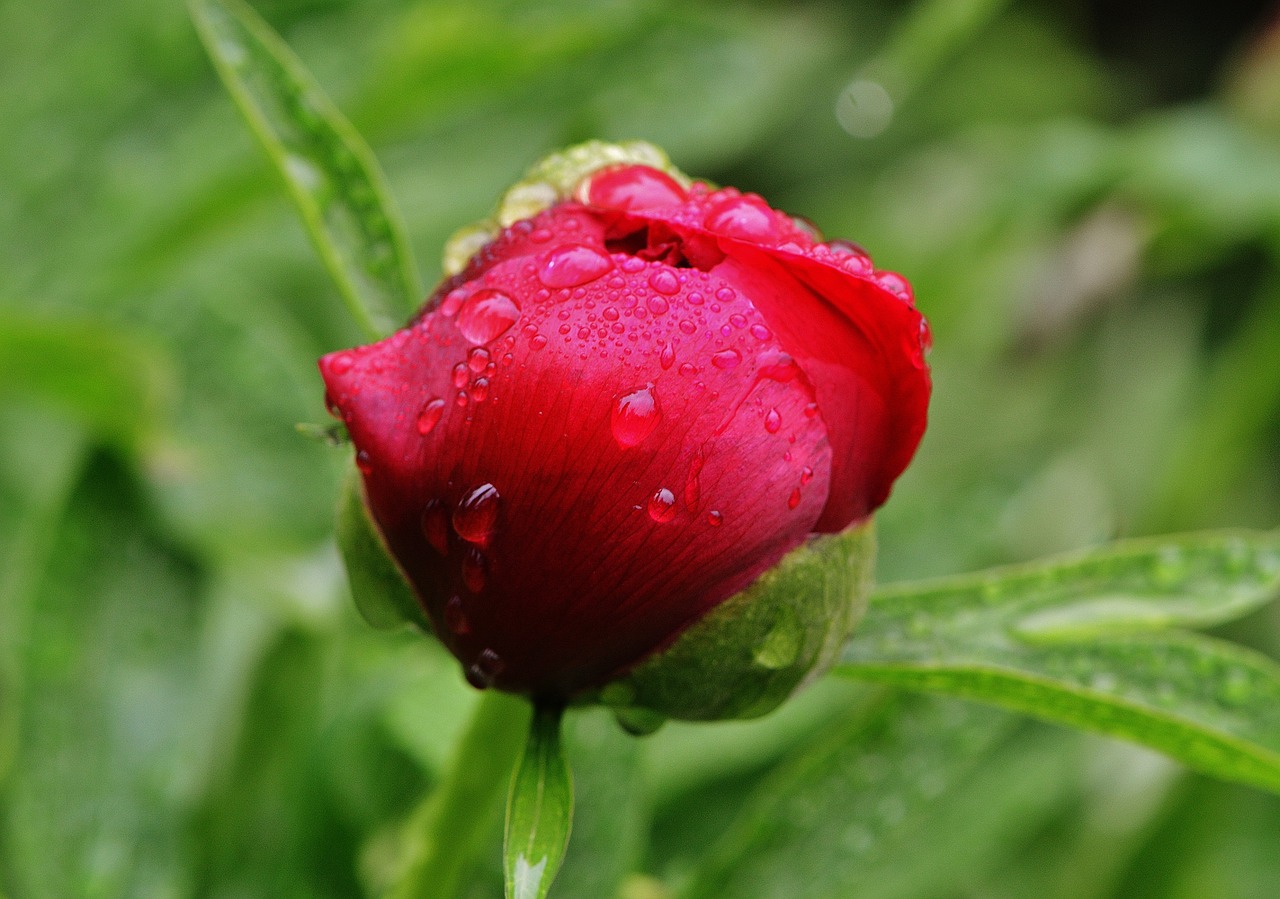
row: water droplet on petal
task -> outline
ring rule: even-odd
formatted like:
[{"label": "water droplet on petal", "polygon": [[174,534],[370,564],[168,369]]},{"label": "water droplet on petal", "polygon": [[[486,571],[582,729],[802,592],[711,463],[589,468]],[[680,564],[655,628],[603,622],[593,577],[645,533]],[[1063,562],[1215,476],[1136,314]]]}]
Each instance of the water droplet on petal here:
[{"label": "water droplet on petal", "polygon": [[638,445],[650,435],[661,420],[661,413],[653,384],[651,383],[617,397],[611,413],[611,428],[614,438],[620,447],[624,449]]},{"label": "water droplet on petal", "polygon": [[487,579],[488,560],[482,551],[476,546],[469,546],[464,554],[461,569],[462,580],[468,591],[474,594],[479,594],[484,590]]},{"label": "water droplet on petal", "polygon": [[[467,358],[467,367],[473,372],[477,373],[483,371],[490,361],[491,357],[489,351],[482,347],[474,347],[469,352]],[[463,385],[455,383],[455,387]]]},{"label": "water droplet on petal", "polygon": [[659,488],[648,501],[648,513],[651,519],[656,522],[663,523],[670,521],[676,514],[675,504],[676,500],[672,491],[666,488]]},{"label": "water droplet on petal", "polygon": [[657,315],[665,314],[669,308],[669,304],[667,300],[659,296],[649,297],[646,303],[647,308],[652,314]]},{"label": "water droplet on petal", "polygon": [[726,198],[711,208],[704,219],[704,225],[707,229],[723,235],[761,243],[774,243],[779,235],[773,211],[758,197],[748,195]]},{"label": "water droplet on petal", "polygon": [[670,296],[679,292],[680,286],[679,281],[675,273],[667,269],[659,269],[651,274],[649,278],[649,284],[658,293]]},{"label": "water droplet on petal", "polygon": [[686,192],[674,179],[659,170],[646,166],[634,165],[606,169],[594,175],[587,186],[585,193],[587,204],[612,209],[633,210],[652,209],[678,205],[686,200]]},{"label": "water droplet on petal", "polygon": [[800,504],[801,498],[801,490],[797,488],[792,491],[787,501],[788,508],[793,510]]},{"label": "water droplet on petal", "polygon": [[712,510],[707,513],[707,524],[713,527],[719,527],[723,522],[723,515],[720,511]]},{"label": "water droplet on petal", "polygon": [[463,610],[461,596],[454,595],[447,602],[444,608],[443,616],[446,627],[456,635],[465,635],[471,631],[470,623]]},{"label": "water droplet on petal", "polygon": [[912,288],[907,280],[898,273],[890,271],[879,271],[874,274],[873,279],[878,285],[896,296],[905,302],[912,303],[914,299]]},{"label": "water droplet on petal", "polygon": [[776,408],[770,408],[764,418],[764,426],[767,432],[772,433],[777,433],[781,426],[781,416],[779,412]]},{"label": "water droplet on petal", "polygon": [[501,673],[505,666],[498,654],[491,649],[487,648],[479,653],[475,662],[466,669],[465,674],[466,678],[470,684],[478,689],[484,689],[490,687]]},{"label": "water droplet on petal", "polygon": [[735,328],[741,329],[746,326],[747,322],[746,316],[739,313],[733,313],[729,319],[729,323]]},{"label": "water droplet on petal", "polygon": [[452,370],[452,382],[455,388],[463,388],[469,383],[470,377],[470,371],[468,365],[464,362],[460,362],[455,365]]},{"label": "water droplet on petal", "polygon": [[538,279],[549,288],[571,288],[580,286],[595,280],[613,269],[613,259],[603,249],[579,244],[567,244],[551,250],[543,260],[538,270]]},{"label": "water droplet on petal", "polygon": [[530,338],[530,346],[534,351],[539,350],[545,347],[547,343],[547,339],[544,335],[538,334]]},{"label": "water droplet on petal", "polygon": [[442,502],[434,498],[425,505],[421,518],[421,528],[424,536],[430,546],[442,556],[447,556],[448,552],[449,532],[449,524],[448,515]]},{"label": "water droplet on petal", "polygon": [[446,296],[442,302],[440,308],[440,312],[446,317],[453,317],[461,307],[467,296],[467,292],[463,288],[458,288],[451,291]]},{"label": "water droplet on petal", "polygon": [[756,363],[759,377],[779,382],[785,383],[794,379],[799,372],[793,358],[789,354],[782,352],[765,352],[756,357]]},{"label": "water droplet on petal", "polygon": [[755,324],[750,327],[750,332],[757,340],[766,341],[772,337],[772,332],[765,326],[761,324]]},{"label": "water droplet on petal", "polygon": [[726,286],[718,289],[715,294],[716,298],[722,302],[727,303],[734,301],[736,298],[736,293],[733,289]]},{"label": "water droplet on petal", "polygon": [[495,530],[500,504],[500,497],[496,488],[490,483],[485,483],[470,490],[457,505],[452,516],[453,527],[460,537],[472,543],[487,545]]},{"label": "water droplet on petal", "polygon": [[478,403],[483,401],[488,398],[490,383],[487,378],[482,377],[476,379],[470,390],[470,396],[473,401]]},{"label": "water droplet on petal", "polygon": [[804,407],[803,414],[808,418],[813,418],[817,415],[819,410],[817,403],[809,403]]},{"label": "water droplet on petal", "polygon": [[425,404],[417,419],[417,429],[420,435],[425,436],[431,433],[442,417],[446,404],[442,398],[434,397]]},{"label": "water droplet on petal", "polygon": [[373,468],[372,461],[367,451],[362,449],[357,452],[355,459],[356,465],[359,471],[365,475],[369,475]]},{"label": "water droplet on petal", "polygon": [[813,468],[806,466],[802,468],[801,477],[801,485],[804,486],[810,483],[814,475]]},{"label": "water droplet on petal", "polygon": [[330,372],[334,375],[340,376],[350,371],[354,363],[353,357],[350,352],[340,352],[329,357],[328,366]]},{"label": "water droplet on petal", "polygon": [[610,306],[602,310],[602,317],[611,322],[619,320],[619,313],[616,307]]},{"label": "water droplet on petal", "polygon": [[742,360],[741,355],[737,350],[729,349],[714,354],[711,359],[712,365],[720,369],[725,370],[732,369],[738,366]]},{"label": "water droplet on petal", "polygon": [[458,314],[458,326],[463,335],[475,345],[491,342],[511,328],[518,319],[520,313],[519,306],[509,295],[497,290],[486,289],[475,292],[465,303]]},{"label": "water droplet on petal", "polygon": [[661,367],[665,370],[670,369],[674,363],[675,357],[675,352],[673,344],[666,344],[661,351],[659,360]]}]

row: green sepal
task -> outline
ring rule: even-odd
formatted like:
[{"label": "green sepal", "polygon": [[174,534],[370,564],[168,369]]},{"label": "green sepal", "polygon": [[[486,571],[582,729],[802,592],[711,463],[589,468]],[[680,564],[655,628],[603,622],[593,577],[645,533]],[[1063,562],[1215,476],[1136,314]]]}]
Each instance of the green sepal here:
[{"label": "green sepal", "polygon": [[429,622],[404,576],[391,558],[381,537],[368,515],[360,475],[353,466],[344,483],[337,513],[336,536],[339,550],[343,559],[353,600],[362,617],[374,628],[392,629],[407,623],[427,632],[431,630]]},{"label": "green sepal", "polygon": [[544,899],[565,855],[573,818],[573,787],[571,773],[562,748],[561,731],[563,708],[559,706],[535,706],[527,742],[514,770],[508,800],[504,831],[504,878],[506,899]]},{"label": "green sepal", "polygon": [[772,710],[803,685],[824,672],[838,657],[845,642],[865,612],[874,572],[875,540],[871,521],[843,533],[815,538],[793,551],[743,591],[725,601],[681,634],[675,642],[603,689],[596,698],[617,711],[623,724],[633,731],[636,720],[645,722],[644,730],[655,730],[654,715],[687,720],[710,720],[758,717]]}]

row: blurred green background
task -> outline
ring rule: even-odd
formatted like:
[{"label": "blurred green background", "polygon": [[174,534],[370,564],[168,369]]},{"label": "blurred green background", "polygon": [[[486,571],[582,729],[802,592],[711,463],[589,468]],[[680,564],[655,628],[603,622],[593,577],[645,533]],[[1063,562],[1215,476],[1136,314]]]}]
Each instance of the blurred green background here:
[{"label": "blurred green background", "polygon": [[[936,388],[930,434],[881,517],[881,580],[913,578],[1029,558],[1127,535],[1229,525],[1275,527],[1280,495],[1280,14],[1271,6],[1031,1],[836,2],[264,0],[258,4],[375,147],[429,282],[446,235],[487,212],[502,188],[548,150],[589,137],[651,139],[684,170],[760,193],[908,275],[933,326]],[[374,633],[353,613],[329,531],[345,453],[298,436],[294,423],[325,421],[316,356],[360,340],[273,174],[214,77],[181,4],[125,0],[104,4],[0,2],[0,807],[0,895],[7,897],[356,896],[380,892],[404,856],[404,822],[435,782],[474,698],[442,651],[409,633]],[[662,898],[733,841],[773,796],[788,796],[790,830],[727,895],[795,897],[1275,897],[1280,875],[1280,798],[1198,777],[1144,751],[949,702],[893,699],[832,682],[760,723],[668,728],[638,743],[592,712],[570,722],[581,806],[569,859],[553,896]],[[935,779],[937,802],[907,815],[877,783],[902,773]],[[1280,612],[1273,607],[1231,627],[1230,637],[1280,655]],[[497,810],[492,850],[474,874],[473,896],[499,893]],[[935,756],[912,748],[938,729],[975,736]]]}]

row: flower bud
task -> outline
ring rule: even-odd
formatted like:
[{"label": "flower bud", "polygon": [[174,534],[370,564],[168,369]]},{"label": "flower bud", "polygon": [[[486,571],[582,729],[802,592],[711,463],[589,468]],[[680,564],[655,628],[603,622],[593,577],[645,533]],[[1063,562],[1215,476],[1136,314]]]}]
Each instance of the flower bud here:
[{"label": "flower bud", "polygon": [[320,362],[329,404],[351,433],[370,518],[443,643],[459,658],[471,683],[562,701],[593,697],[618,707],[689,719],[762,714],[831,661],[861,613],[871,572],[870,518],[912,456],[924,430],[930,383],[924,357],[928,333],[905,278],[876,269],[856,245],[821,239],[812,226],[771,208],[758,196],[687,180],[652,146],[592,143],[553,156],[508,193],[493,219],[462,231],[446,251],[446,276],[410,326],[375,344],[326,355]]}]

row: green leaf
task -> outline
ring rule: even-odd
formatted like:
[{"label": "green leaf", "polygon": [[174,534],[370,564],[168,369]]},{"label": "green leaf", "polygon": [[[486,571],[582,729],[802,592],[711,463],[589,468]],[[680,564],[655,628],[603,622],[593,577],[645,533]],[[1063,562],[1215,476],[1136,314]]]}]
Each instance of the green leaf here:
[{"label": "green leaf", "polygon": [[843,676],[960,696],[1031,714],[1045,720],[1129,739],[1162,751],[1204,773],[1280,792],[1280,665],[1255,652],[1200,635],[1159,629],[1176,624],[1208,625],[1234,618],[1268,600],[1280,584],[1280,540],[1276,535],[1239,532],[1121,543],[1073,558],[881,591],[835,671]]},{"label": "green leaf", "polygon": [[348,304],[352,315],[371,339],[387,335],[411,316],[421,299],[421,287],[400,221],[374,156],[362,138],[325,95],[307,69],[270,27],[241,0],[191,0],[190,9],[202,40],[223,81],[284,180],[321,257]]},{"label": "green leaf", "polygon": [[564,856],[572,823],[573,807],[573,791],[571,775],[561,747],[560,730],[563,709],[557,706],[539,706],[535,711],[524,751],[514,771],[507,807],[504,846],[504,873],[506,896],[510,899],[541,899],[546,896]]},{"label": "green leaf", "polygon": [[384,544],[369,517],[358,472],[353,466],[344,484],[339,506],[336,527],[336,537],[343,560],[353,600],[362,617],[374,628],[389,629],[409,623],[430,632],[430,623],[404,577],[390,557]]},{"label": "green leaf", "polygon": [[869,867],[884,851],[918,833],[939,802],[971,777],[979,764],[1016,729],[1016,718],[996,711],[928,697],[882,696],[879,701],[839,720],[759,785],[733,824],[705,857],[679,899],[782,897],[793,899],[861,895]]}]

